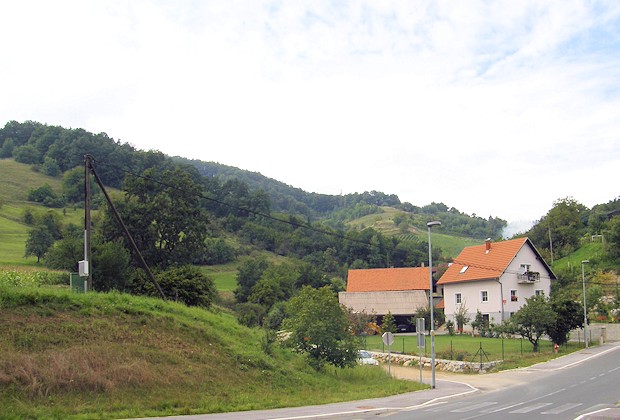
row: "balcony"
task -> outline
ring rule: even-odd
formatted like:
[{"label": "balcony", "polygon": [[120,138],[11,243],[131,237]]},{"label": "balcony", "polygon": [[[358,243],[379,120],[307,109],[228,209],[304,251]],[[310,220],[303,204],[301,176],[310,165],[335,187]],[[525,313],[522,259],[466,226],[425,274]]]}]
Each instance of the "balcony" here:
[{"label": "balcony", "polygon": [[536,272],[524,272],[526,273],[519,274],[517,275],[518,279],[518,283],[524,284],[533,283],[540,280],[540,273]]}]

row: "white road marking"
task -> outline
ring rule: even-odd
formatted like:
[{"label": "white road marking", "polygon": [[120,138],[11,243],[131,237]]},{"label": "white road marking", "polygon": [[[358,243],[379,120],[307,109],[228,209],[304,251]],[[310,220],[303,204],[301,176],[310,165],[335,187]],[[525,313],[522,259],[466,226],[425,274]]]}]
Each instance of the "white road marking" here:
[{"label": "white road marking", "polygon": [[450,412],[456,413],[467,412],[475,410],[493,405],[497,404],[497,402],[483,402],[481,403],[476,404],[469,406],[464,407],[457,409],[451,410]]},{"label": "white road marking", "polygon": [[582,403],[567,403],[553,409],[542,412],[540,413],[543,414],[558,414],[569,410],[577,407],[583,405]]},{"label": "white road marking", "polygon": [[553,404],[551,403],[540,403],[524,407],[520,409],[511,411],[508,413],[515,414],[519,414],[528,413],[532,411],[538,410],[542,408]]}]

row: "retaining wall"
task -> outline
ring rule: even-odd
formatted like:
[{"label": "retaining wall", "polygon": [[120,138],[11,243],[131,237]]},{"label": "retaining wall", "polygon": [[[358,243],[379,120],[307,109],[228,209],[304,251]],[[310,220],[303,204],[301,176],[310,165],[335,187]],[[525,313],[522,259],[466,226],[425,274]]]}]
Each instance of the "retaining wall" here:
[{"label": "retaining wall", "polygon": [[[438,370],[459,373],[485,373],[489,370],[502,362],[501,360],[481,363],[439,359],[435,358],[435,368]],[[396,353],[391,353],[390,363],[405,366],[419,366],[420,360],[422,364],[423,368],[431,368],[432,362],[431,358],[400,354]],[[388,363],[388,353],[368,352],[381,363]]]}]

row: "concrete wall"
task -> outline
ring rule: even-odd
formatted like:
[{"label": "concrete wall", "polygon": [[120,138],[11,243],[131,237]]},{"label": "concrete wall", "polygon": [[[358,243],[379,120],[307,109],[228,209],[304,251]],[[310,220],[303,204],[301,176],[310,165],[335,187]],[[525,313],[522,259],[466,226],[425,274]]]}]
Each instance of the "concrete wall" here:
[{"label": "concrete wall", "polygon": [[[590,324],[588,333],[591,342],[599,343],[602,337],[604,342],[613,342],[620,341],[620,324]],[[578,329],[571,331],[569,341],[577,341],[584,342],[584,329]]]}]

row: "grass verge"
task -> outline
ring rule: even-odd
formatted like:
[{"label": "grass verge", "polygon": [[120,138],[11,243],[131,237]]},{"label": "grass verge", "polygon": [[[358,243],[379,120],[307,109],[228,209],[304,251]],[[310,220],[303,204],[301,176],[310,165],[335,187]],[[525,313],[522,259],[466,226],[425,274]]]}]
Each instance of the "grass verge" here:
[{"label": "grass verge", "polygon": [[390,379],[381,368],[364,366],[343,370],[330,368],[315,373],[302,357],[269,341],[263,331],[240,326],[234,317],[222,311],[187,307],[177,303],[116,293],[74,294],[64,287],[39,285],[36,280],[21,280],[18,286],[5,279],[0,276],[0,404],[3,416],[10,418],[120,418],[226,412],[328,403],[390,395],[422,389],[419,383]]}]

